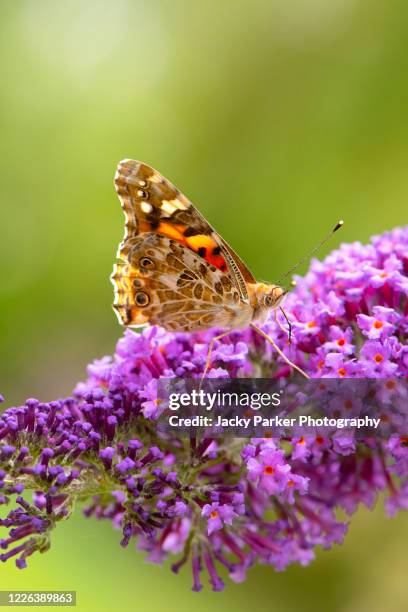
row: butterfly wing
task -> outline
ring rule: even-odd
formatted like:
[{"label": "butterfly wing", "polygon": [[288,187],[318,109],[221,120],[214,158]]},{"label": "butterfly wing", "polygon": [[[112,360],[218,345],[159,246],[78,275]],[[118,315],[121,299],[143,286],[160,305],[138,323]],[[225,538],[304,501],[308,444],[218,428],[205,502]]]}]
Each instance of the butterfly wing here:
[{"label": "butterfly wing", "polygon": [[115,186],[125,214],[126,222],[125,237],[119,248],[118,258],[125,259],[135,237],[147,232],[154,232],[172,238],[196,253],[206,261],[229,276],[230,281],[236,286],[243,301],[249,300],[246,284],[257,282],[252,274],[238,256],[217,233],[187,198],[173,185],[154,169],[144,163],[133,160],[124,160],[119,163],[115,178]]},{"label": "butterfly wing", "polygon": [[133,239],[131,247],[127,252],[127,260],[116,263],[112,279],[115,286],[115,298],[114,307],[120,320],[124,325],[137,326],[147,323],[157,324],[173,331],[194,331],[208,329],[213,327],[232,328],[241,322],[244,326],[252,317],[251,307],[241,301],[238,291],[225,274],[178,241],[153,232],[146,232]]},{"label": "butterfly wing", "polygon": [[112,279],[115,289],[115,309],[121,322],[125,325],[137,326],[148,322],[158,324],[168,329],[192,331],[214,327],[236,327],[249,321],[252,313],[248,302],[247,283],[256,281],[244,264],[182,193],[156,171],[147,165],[133,160],[124,160],[119,164],[115,178],[115,186],[125,214],[125,236],[118,249],[119,262],[115,265]]}]

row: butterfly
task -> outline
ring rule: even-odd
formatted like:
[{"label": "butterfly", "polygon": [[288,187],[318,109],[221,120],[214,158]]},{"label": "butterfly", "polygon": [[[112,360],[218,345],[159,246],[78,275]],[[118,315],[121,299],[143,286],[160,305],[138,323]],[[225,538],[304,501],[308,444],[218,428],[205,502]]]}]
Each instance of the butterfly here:
[{"label": "butterfly", "polygon": [[281,286],[257,281],[246,265],[185,196],[157,171],[143,162],[127,159],[118,164],[114,182],[125,216],[125,234],[117,253],[117,260],[111,276],[115,297],[113,307],[122,325],[132,327],[155,324],[172,331],[194,332],[216,328],[224,329],[223,333],[212,339],[203,377],[210,367],[211,353],[215,342],[233,330],[251,327],[268,341],[288,364],[306,377],[305,373],[288,359],[273,340],[258,325],[266,321],[270,310],[279,309],[286,292]]}]

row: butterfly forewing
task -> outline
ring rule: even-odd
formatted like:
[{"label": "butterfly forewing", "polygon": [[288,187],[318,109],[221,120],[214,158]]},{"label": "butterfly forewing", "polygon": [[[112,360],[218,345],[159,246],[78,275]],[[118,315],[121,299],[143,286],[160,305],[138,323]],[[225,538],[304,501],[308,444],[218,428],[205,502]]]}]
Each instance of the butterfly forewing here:
[{"label": "butterfly forewing", "polygon": [[159,324],[169,329],[183,329],[188,330],[235,326],[237,322],[250,317],[246,283],[256,281],[243,263],[184,195],[173,185],[148,165],[134,160],[124,160],[119,164],[114,183],[126,217],[126,229],[124,238],[118,249],[119,263],[115,266],[112,278],[115,288],[115,308],[123,325],[139,325],[147,322]]}]

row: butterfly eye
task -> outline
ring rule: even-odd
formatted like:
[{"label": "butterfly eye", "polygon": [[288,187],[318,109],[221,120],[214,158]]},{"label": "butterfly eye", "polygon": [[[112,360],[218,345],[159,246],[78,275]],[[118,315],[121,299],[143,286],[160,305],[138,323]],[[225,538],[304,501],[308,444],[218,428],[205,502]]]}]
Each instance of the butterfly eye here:
[{"label": "butterfly eye", "polygon": [[272,296],[270,295],[266,295],[264,301],[265,305],[268,307],[272,306],[274,302],[274,300]]},{"label": "butterfly eye", "polygon": [[153,261],[149,258],[147,257],[142,257],[139,261],[139,263],[142,268],[149,269],[154,269],[155,266]]},{"label": "butterfly eye", "polygon": [[148,192],[146,190],[142,189],[141,189],[139,190],[138,191],[138,196],[143,199],[147,199],[148,197]]},{"label": "butterfly eye", "polygon": [[136,304],[141,307],[144,307],[148,305],[150,301],[150,299],[147,293],[140,291],[136,293],[135,298]]}]

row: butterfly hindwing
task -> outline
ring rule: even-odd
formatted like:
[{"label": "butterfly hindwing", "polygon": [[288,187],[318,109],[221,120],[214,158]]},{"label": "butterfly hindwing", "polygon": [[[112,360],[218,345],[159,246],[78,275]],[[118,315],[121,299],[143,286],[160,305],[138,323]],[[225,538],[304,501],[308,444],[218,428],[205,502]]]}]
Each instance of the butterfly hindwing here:
[{"label": "butterfly hindwing", "polygon": [[191,331],[216,327],[228,327],[236,316],[245,309],[238,292],[227,276],[179,242],[156,233],[146,233],[133,240],[132,248],[128,253],[127,262],[121,261],[115,265],[112,279],[115,285],[115,300],[114,307],[122,323],[126,325],[137,326],[147,323],[158,324],[170,330],[179,331]]}]

